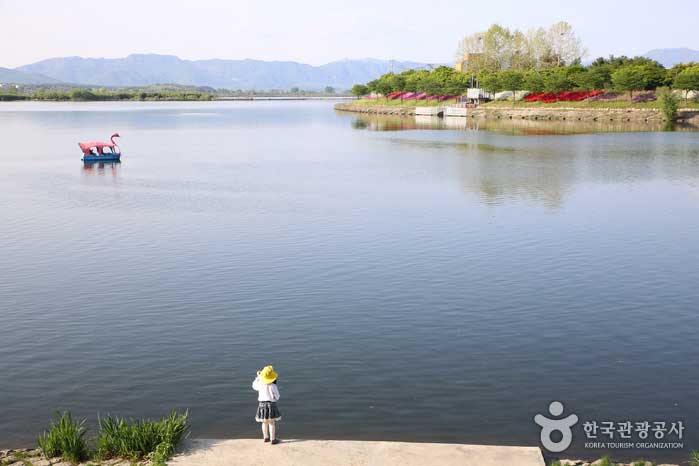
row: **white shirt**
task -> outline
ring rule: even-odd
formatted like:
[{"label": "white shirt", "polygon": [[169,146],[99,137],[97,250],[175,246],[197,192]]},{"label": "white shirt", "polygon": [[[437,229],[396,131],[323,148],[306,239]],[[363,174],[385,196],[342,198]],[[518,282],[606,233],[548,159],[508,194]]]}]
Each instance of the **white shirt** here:
[{"label": "white shirt", "polygon": [[263,401],[276,402],[280,397],[279,391],[276,384],[265,384],[260,381],[259,378],[255,378],[252,384],[252,388],[258,392],[258,401],[262,402]]}]

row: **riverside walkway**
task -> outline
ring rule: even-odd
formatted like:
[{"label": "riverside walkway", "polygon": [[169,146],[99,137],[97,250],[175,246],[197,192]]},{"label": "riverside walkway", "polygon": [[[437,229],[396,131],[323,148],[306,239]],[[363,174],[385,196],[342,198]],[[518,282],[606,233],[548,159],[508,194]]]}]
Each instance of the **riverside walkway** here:
[{"label": "riverside walkway", "polygon": [[185,441],[180,452],[167,463],[171,466],[370,466],[500,466],[506,465],[529,466],[545,466],[541,451],[536,447],[486,446],[475,445],[365,441],[285,440],[281,443],[273,446],[258,439],[231,439],[225,440],[196,439]]}]

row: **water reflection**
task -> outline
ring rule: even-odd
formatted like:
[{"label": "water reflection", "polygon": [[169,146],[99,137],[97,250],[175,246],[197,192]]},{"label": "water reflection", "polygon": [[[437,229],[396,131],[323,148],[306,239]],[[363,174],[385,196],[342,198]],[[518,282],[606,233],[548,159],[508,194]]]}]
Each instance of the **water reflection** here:
[{"label": "water reflection", "polygon": [[509,206],[518,204],[541,205],[549,209],[563,208],[567,203],[565,198],[573,191],[593,186],[618,186],[674,180],[693,183],[699,179],[699,151],[692,135],[669,135],[663,132],[652,133],[588,134],[553,138],[537,136],[511,137],[492,132],[484,132],[467,128],[467,132],[424,132],[387,135],[386,140],[397,147],[395,153],[422,153],[432,159],[452,156],[455,162],[449,178],[457,182],[461,190],[489,206]]},{"label": "water reflection", "polygon": [[[354,129],[367,129],[373,131],[393,131],[423,129],[437,130],[442,129],[474,131],[490,131],[515,135],[556,135],[595,133],[666,131],[667,127],[664,123],[642,122],[615,122],[553,121],[516,119],[481,119],[458,117],[402,116],[359,114],[351,124]],[[678,131],[696,131],[695,127],[679,124],[673,128]]]},{"label": "water reflection", "polygon": [[110,175],[115,178],[118,177],[121,164],[121,161],[114,161],[110,162],[83,162],[83,175],[90,176],[101,176]]}]

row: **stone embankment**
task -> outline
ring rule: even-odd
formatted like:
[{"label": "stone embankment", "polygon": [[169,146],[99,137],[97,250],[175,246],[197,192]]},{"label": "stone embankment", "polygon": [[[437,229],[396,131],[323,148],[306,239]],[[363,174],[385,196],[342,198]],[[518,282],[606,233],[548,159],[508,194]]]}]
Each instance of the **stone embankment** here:
[{"label": "stone embankment", "polygon": [[[659,123],[664,122],[664,117],[659,109],[649,108],[613,108],[545,107],[541,108],[531,107],[515,108],[482,106],[468,111],[468,117],[480,119],[554,121],[607,122]],[[342,103],[335,106],[336,110],[372,114],[407,116],[415,115],[415,106],[362,105],[351,103]],[[679,109],[677,122],[699,128],[699,110]]]},{"label": "stone embankment", "polygon": [[[558,462],[562,466],[599,466],[605,464],[605,462],[602,458],[595,461],[589,462],[578,460],[563,459]],[[678,465],[662,463],[664,464],[659,464],[649,461],[638,461],[630,463],[619,463],[611,461],[614,466],[676,466]]]},{"label": "stone embankment", "polygon": [[363,105],[351,103],[339,103],[334,106],[335,110],[371,114],[391,115],[406,116],[415,115],[416,106],[405,106]]}]

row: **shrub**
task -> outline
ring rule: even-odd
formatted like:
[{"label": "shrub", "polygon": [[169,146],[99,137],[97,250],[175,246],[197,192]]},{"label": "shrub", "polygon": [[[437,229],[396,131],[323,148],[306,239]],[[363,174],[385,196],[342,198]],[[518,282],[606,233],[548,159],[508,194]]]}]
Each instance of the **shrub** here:
[{"label": "shrub", "polygon": [[84,427],[85,419],[78,421],[73,419],[70,411],[60,413],[56,412],[55,422],[52,422],[48,430],[37,438],[38,445],[45,457],[50,458],[59,456],[64,458],[75,464],[86,458],[89,452],[84,438],[86,431]]},{"label": "shrub", "polygon": [[670,122],[674,120],[677,114],[678,107],[678,103],[677,99],[671,90],[665,87],[658,89],[657,93],[660,103],[661,110],[666,120]]},{"label": "shrub", "polygon": [[156,421],[148,420],[130,420],[109,416],[99,419],[100,432],[97,438],[97,446],[98,456],[103,459],[118,457],[124,457],[138,460],[148,457],[156,464],[163,464],[172,454],[188,428],[188,412],[181,414],[173,410],[169,416]]},{"label": "shrub", "polygon": [[616,100],[619,98],[619,94],[615,92],[603,92],[599,94],[589,98],[589,101],[597,101],[601,102],[612,101]]},{"label": "shrub", "polygon": [[639,103],[643,103],[647,102],[656,101],[657,99],[656,95],[652,93],[644,93],[646,94],[641,94],[634,96],[631,100],[634,102]]}]

